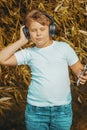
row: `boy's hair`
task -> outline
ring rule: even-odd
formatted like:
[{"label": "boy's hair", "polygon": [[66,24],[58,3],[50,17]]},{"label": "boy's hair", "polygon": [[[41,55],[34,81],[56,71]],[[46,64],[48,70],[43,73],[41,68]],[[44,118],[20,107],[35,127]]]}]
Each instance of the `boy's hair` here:
[{"label": "boy's hair", "polygon": [[30,11],[27,15],[25,20],[25,24],[28,28],[29,27],[31,22],[34,21],[35,21],[43,25],[45,25],[50,26],[48,25],[52,22],[51,21],[45,14],[43,14],[41,10],[35,10],[37,9]]}]

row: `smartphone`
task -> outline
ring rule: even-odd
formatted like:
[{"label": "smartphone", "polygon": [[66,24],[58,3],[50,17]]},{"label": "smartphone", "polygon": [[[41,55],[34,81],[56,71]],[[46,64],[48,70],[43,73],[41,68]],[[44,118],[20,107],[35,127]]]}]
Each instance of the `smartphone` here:
[{"label": "smartphone", "polygon": [[[79,77],[82,75],[83,76],[84,76],[86,71],[87,71],[87,65],[85,65],[83,69],[83,71],[81,71],[81,73]],[[80,84],[80,78],[78,78],[77,82],[77,86],[81,85]]]}]

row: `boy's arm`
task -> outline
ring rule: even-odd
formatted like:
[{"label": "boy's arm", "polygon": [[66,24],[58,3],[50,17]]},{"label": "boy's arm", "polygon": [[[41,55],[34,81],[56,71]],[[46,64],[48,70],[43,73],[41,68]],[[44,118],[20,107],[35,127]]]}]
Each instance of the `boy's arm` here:
[{"label": "boy's arm", "polygon": [[28,41],[25,36],[23,32],[23,27],[25,26],[22,26],[20,30],[20,39],[18,40],[14,43],[9,46],[6,47],[0,51],[0,64],[2,65],[6,65],[10,66],[17,65],[17,61],[14,55],[15,52],[24,45],[28,42]]},{"label": "boy's arm", "polygon": [[78,78],[79,76],[80,84],[85,84],[87,80],[87,72],[86,70],[85,75],[81,76],[83,75],[79,75],[81,74],[81,70],[82,72],[84,67],[80,62],[80,61],[77,62],[73,65],[70,67],[74,73],[75,73]]}]

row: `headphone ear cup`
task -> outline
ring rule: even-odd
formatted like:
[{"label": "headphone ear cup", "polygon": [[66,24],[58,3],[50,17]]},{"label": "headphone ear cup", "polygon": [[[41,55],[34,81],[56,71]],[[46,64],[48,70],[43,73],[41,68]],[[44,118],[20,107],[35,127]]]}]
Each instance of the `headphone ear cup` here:
[{"label": "headphone ear cup", "polygon": [[51,25],[50,23],[49,30],[49,35],[53,37],[54,37],[56,28],[54,23],[52,23]]},{"label": "headphone ear cup", "polygon": [[30,38],[29,29],[25,26],[23,29],[24,34],[27,39],[29,40]]}]

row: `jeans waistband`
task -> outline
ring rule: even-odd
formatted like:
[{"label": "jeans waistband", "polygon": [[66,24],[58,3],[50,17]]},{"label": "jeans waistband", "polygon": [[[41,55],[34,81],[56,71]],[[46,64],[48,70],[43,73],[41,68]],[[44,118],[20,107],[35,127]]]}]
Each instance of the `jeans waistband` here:
[{"label": "jeans waistband", "polygon": [[41,106],[34,106],[30,104],[27,104],[28,107],[34,110],[38,109],[39,110],[60,110],[68,108],[66,107],[71,107],[71,103],[67,104],[59,106],[47,106],[41,107],[43,106],[39,107]]}]

